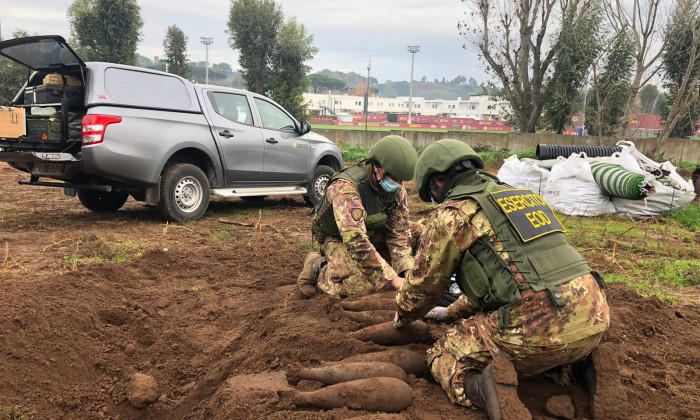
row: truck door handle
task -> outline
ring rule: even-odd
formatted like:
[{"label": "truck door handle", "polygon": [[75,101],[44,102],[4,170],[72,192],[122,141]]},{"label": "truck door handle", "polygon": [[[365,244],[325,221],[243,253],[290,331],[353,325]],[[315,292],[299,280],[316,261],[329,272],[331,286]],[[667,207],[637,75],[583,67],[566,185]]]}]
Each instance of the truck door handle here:
[{"label": "truck door handle", "polygon": [[265,141],[271,144],[275,144],[279,142],[277,140],[273,138],[268,138],[270,139],[266,139]]},{"label": "truck door handle", "polygon": [[224,137],[226,138],[230,138],[234,136],[235,135],[231,133],[227,130],[224,130],[219,132],[219,135]]}]

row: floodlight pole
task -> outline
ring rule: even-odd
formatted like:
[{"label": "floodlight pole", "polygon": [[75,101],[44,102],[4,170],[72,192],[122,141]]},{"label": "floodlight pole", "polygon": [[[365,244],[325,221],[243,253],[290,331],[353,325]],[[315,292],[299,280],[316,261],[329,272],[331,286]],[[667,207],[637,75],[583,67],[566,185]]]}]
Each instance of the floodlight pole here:
[{"label": "floodlight pole", "polygon": [[205,73],[205,84],[208,84],[208,54],[209,46],[214,43],[213,42],[213,38],[211,37],[200,37],[201,43],[205,45],[206,49],[206,59],[205,64],[206,62]]},{"label": "floodlight pole", "polygon": [[364,108],[365,116],[365,131],[369,130],[368,129],[368,119],[369,97],[370,76],[371,64],[371,57],[370,59],[367,68],[367,86],[365,98],[365,104]]},{"label": "floodlight pole", "polygon": [[407,45],[407,50],[412,56],[411,67],[410,88],[409,103],[408,124],[412,124],[412,92],[413,82],[414,66],[414,62],[415,54],[420,51],[420,47],[416,45]]}]

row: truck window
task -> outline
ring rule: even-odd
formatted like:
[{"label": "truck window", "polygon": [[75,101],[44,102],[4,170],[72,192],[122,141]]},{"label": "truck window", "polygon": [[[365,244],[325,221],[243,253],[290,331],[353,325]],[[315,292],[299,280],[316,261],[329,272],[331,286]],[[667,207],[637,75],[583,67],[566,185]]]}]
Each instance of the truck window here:
[{"label": "truck window", "polygon": [[216,113],[231,121],[247,125],[253,125],[253,121],[249,104],[245,95],[229,93],[209,91],[207,94],[212,105]]},{"label": "truck window", "polygon": [[263,128],[291,132],[295,132],[295,125],[294,120],[287,115],[283,110],[271,103],[258,98],[254,98],[256,104],[262,120]]},{"label": "truck window", "polygon": [[191,102],[187,87],[180,79],[166,75],[116,68],[108,68],[105,72],[105,90],[112,100],[117,103],[167,109],[187,109],[191,106]]}]

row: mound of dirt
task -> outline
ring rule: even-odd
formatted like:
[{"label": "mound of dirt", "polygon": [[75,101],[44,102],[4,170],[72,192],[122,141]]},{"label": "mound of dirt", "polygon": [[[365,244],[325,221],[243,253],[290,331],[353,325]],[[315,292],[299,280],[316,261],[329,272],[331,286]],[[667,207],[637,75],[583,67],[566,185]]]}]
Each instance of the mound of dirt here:
[{"label": "mound of dirt", "polygon": [[[361,325],[342,317],[329,317],[330,298],[320,295],[307,300],[297,296],[294,283],[308,248],[310,216],[301,199],[274,199],[252,205],[239,200],[214,202],[205,218],[195,224],[174,226],[160,222],[151,207],[130,201],[118,214],[100,215],[87,212],[78,202],[57,192],[15,186],[19,172],[0,167],[0,243],[5,253],[0,281],[0,411],[14,409],[40,418],[179,419],[323,419],[378,418],[434,419],[443,418],[485,419],[484,412],[455,407],[431,377],[407,377],[415,397],[413,403],[398,416],[341,408],[326,410],[290,407],[280,400],[279,390],[319,390],[322,384],[304,379],[292,388],[285,381],[284,370],[292,365],[312,366],[387,348],[350,337]],[[654,298],[642,298],[624,284],[613,283],[607,290],[613,324],[602,340],[613,344],[628,402],[621,414],[630,419],[695,418],[699,417],[700,313],[698,305],[673,306]],[[545,404],[553,396],[571,396],[577,419],[592,418],[587,393],[582,384],[558,385],[549,373],[521,380],[518,394],[535,418],[546,418]],[[127,398],[127,388],[135,372],[155,378],[160,397],[142,409],[134,408]],[[126,261],[100,262],[106,254],[92,245],[101,243]],[[429,342],[400,346],[423,356]],[[432,324],[431,340],[443,332],[446,327]],[[220,218],[237,220],[239,225],[221,223]],[[89,256],[93,264],[74,264]]]}]

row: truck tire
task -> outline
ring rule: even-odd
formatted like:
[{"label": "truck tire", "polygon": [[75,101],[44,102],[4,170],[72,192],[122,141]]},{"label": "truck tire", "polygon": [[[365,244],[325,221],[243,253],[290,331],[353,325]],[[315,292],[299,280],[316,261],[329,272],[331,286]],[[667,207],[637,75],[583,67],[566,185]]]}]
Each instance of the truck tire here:
[{"label": "truck tire", "polygon": [[128,198],[129,194],[127,192],[117,191],[110,191],[110,192],[86,190],[78,190],[77,194],[80,201],[85,208],[97,213],[105,213],[117,211],[122,207]]},{"label": "truck tire", "polygon": [[195,165],[184,163],[179,163],[167,168],[162,175],[160,198],[157,207],[162,216],[168,221],[181,222],[198,220],[207,210],[210,198],[210,191],[209,182],[203,171]]},{"label": "truck tire", "polygon": [[308,194],[304,196],[304,200],[309,206],[314,207],[320,202],[324,195],[327,183],[335,172],[333,168],[325,165],[319,165],[315,168],[312,180],[308,188]]}]

